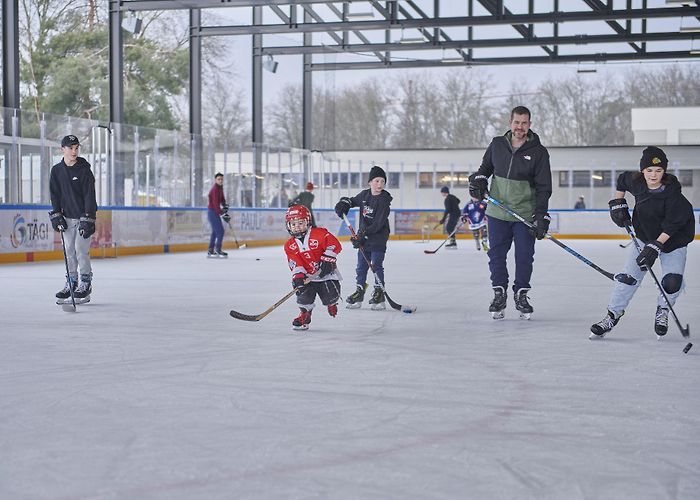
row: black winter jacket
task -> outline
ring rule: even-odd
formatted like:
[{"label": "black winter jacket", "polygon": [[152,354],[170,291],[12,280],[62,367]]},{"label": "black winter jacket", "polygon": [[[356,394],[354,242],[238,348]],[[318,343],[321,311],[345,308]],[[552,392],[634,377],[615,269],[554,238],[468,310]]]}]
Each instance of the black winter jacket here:
[{"label": "black winter jacket", "polygon": [[448,216],[460,217],[461,213],[460,206],[459,208],[460,200],[456,196],[450,193],[445,198],[444,203],[445,209],[444,214],[440,222],[443,223],[446,221]]},{"label": "black winter jacket", "polygon": [[388,192],[384,190],[379,195],[373,196],[370,189],[365,189],[355,196],[350,198],[353,207],[360,207],[360,214],[359,229],[364,231],[367,239],[363,246],[365,250],[372,251],[386,252],[386,246],[390,231],[389,221],[390,205],[393,198]]},{"label": "black winter jacket", "polygon": [[695,223],[692,204],[681,194],[681,186],[677,178],[671,174],[666,174],[668,184],[664,184],[663,192],[650,192],[642,175],[638,172],[624,172],[618,177],[616,190],[633,194],[635,200],[632,221],[637,237],[645,243],[655,241],[662,232],[668,234],[671,238],[662,246],[662,252],[667,253],[679,248],[686,246],[694,239]]},{"label": "black winter jacket", "polygon": [[63,160],[52,167],[50,175],[50,197],[53,210],[62,212],[66,218],[76,219],[85,216],[95,219],[97,210],[95,190],[95,179],[89,163],[82,157],[78,157],[76,164],[68,167]]}]

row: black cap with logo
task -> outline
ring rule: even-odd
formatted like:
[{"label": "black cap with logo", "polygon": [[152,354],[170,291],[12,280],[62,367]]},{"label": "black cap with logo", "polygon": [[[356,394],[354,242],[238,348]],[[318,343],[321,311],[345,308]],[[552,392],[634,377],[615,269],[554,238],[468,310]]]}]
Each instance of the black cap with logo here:
[{"label": "black cap with logo", "polygon": [[79,139],[74,135],[68,135],[64,137],[63,138],[61,142],[61,147],[67,147],[75,145],[80,145]]}]

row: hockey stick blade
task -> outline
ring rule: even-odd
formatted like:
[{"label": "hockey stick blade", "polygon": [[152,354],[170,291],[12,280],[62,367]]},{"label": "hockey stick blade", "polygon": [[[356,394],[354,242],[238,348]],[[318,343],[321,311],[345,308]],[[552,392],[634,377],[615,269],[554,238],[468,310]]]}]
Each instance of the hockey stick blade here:
[{"label": "hockey stick blade", "polygon": [[77,307],[74,305],[70,303],[63,303],[65,304],[61,304],[63,311],[68,312],[77,312]]},{"label": "hockey stick blade", "polygon": [[252,315],[246,314],[233,310],[230,311],[230,316],[236,319],[245,321],[256,322],[261,320],[286,301],[300,289],[318,276],[318,273],[312,275],[308,275],[304,285],[293,289],[265,311],[257,315]]}]

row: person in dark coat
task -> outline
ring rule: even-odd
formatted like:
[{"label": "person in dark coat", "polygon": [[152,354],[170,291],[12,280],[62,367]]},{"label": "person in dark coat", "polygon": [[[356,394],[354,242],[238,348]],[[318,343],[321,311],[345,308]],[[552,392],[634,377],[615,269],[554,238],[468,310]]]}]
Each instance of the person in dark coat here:
[{"label": "person in dark coat", "polygon": [[440,221],[440,224],[444,224],[445,233],[450,234],[450,241],[445,246],[445,248],[457,248],[456,237],[453,233],[461,215],[460,206],[460,200],[455,195],[450,194],[449,187],[443,186],[440,191],[444,198],[444,202],[445,210],[443,216]]}]

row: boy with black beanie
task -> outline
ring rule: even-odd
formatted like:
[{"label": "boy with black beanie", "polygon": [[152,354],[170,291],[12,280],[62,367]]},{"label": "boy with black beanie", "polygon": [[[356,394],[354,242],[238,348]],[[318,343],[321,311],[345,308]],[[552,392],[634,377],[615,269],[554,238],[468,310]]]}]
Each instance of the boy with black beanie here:
[{"label": "boy with black beanie", "polygon": [[[385,257],[386,247],[390,232],[389,221],[390,205],[393,197],[384,190],[387,178],[384,170],[378,166],[373,166],[370,171],[368,180],[369,188],[362,191],[354,197],[342,197],[335,207],[336,214],[342,219],[352,207],[359,207],[359,226],[355,236],[351,241],[354,247],[358,249],[358,254],[356,272],[356,291],[346,299],[348,309],[360,308],[364,298],[364,294],[367,287],[366,280],[370,262],[375,273],[375,277],[381,284],[385,284],[383,262]],[[375,288],[369,303],[373,310],[385,309],[385,297],[379,283],[375,283]]]}]

